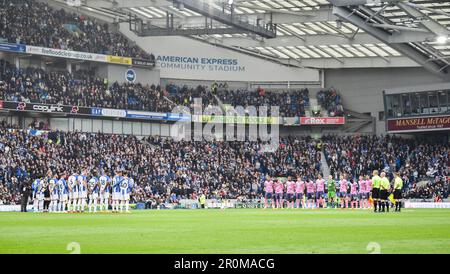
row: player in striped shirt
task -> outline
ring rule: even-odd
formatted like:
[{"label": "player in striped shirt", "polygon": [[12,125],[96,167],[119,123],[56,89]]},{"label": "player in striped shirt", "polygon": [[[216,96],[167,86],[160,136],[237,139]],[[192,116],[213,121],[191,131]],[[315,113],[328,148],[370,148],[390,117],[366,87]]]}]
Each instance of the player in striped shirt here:
[{"label": "player in striped shirt", "polygon": [[302,204],[302,208],[305,208],[304,198],[305,186],[305,182],[302,180],[300,175],[299,175],[295,184],[296,202],[296,207],[299,208],[300,208],[300,203]]},{"label": "player in striped shirt", "polygon": [[341,204],[341,208],[344,208],[344,201],[345,203],[345,207],[348,208],[348,199],[347,195],[348,187],[348,183],[344,176],[342,175],[340,176],[339,187],[339,196],[341,200],[340,202]]},{"label": "player in striped shirt", "polygon": [[307,207],[312,208],[315,203],[315,185],[312,178],[306,183],[307,197]]},{"label": "player in striped shirt", "polygon": [[59,196],[59,189],[57,184],[58,180],[57,178],[57,174],[55,174],[52,179],[49,180],[49,185],[50,199],[49,212],[54,212],[58,211],[58,200],[60,199]]},{"label": "player in striped shirt", "polygon": [[89,180],[88,187],[88,191],[89,201],[88,203],[89,213],[93,212],[96,213],[97,209],[97,205],[99,190],[99,182],[96,176],[94,176]]},{"label": "player in striped shirt", "polygon": [[358,190],[358,182],[357,184],[356,180],[352,180],[352,181],[350,184],[350,194],[351,204],[351,208],[358,208],[359,197]]},{"label": "player in striped shirt", "polygon": [[68,188],[67,183],[65,179],[65,175],[61,175],[59,180],[58,181],[59,197],[60,197],[59,201],[59,205],[58,205],[60,213],[61,212],[65,212],[66,210],[67,203],[68,199]]},{"label": "player in striped shirt", "polygon": [[276,208],[282,208],[283,206],[283,199],[284,187],[283,183],[279,180],[275,179],[275,192]]},{"label": "player in striped shirt", "polygon": [[272,208],[275,208],[275,203],[273,197],[274,188],[273,181],[271,180],[269,175],[268,174],[264,183],[265,198],[264,201],[264,208],[267,208],[268,206],[268,201],[271,200]]},{"label": "player in striped shirt", "polygon": [[100,211],[106,211],[108,210],[110,194],[111,189],[110,188],[110,180],[109,176],[105,175],[104,171],[103,174],[99,179],[100,189]]},{"label": "player in striped shirt", "polygon": [[326,207],[324,198],[325,188],[325,179],[324,181],[322,177],[319,173],[318,178],[316,181],[316,207],[319,208],[321,204],[324,209]]},{"label": "player in striped shirt", "polygon": [[32,189],[33,207],[33,211],[35,212],[39,212],[39,195],[40,185],[42,182],[42,180],[40,179],[35,179],[32,184]]},{"label": "player in striped shirt", "polygon": [[294,180],[293,182],[291,176],[288,176],[288,179],[286,183],[286,190],[287,208],[294,208],[295,189],[296,187]]}]

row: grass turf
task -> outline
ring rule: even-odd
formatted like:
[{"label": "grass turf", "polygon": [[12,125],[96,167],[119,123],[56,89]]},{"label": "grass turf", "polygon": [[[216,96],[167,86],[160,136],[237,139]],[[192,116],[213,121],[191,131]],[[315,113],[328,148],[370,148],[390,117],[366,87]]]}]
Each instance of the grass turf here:
[{"label": "grass turf", "polygon": [[72,242],[80,243],[80,253],[370,253],[367,247],[370,242],[379,243],[382,253],[450,253],[450,209],[406,209],[399,213],[377,214],[363,210],[300,210],[284,209],[280,210],[244,209],[236,209],[218,210],[170,210],[134,211],[130,214],[49,214],[27,213],[0,213],[0,253],[71,253],[67,249],[68,244]]}]

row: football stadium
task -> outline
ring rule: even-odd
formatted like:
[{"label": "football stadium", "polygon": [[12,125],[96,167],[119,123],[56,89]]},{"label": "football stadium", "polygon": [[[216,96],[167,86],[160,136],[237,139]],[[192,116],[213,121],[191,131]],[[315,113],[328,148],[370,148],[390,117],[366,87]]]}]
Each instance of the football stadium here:
[{"label": "football stadium", "polygon": [[[0,254],[220,254],[227,255],[326,254],[450,254],[449,154],[450,150],[450,1],[407,0],[0,0]],[[274,268],[270,259],[264,261],[226,261],[226,268]],[[174,269],[204,267],[183,260],[175,262]]]}]

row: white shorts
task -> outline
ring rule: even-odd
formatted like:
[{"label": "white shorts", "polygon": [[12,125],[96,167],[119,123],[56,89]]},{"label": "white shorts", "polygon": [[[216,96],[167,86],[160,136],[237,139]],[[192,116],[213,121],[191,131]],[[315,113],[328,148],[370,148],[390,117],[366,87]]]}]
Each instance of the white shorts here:
[{"label": "white shorts", "polygon": [[79,198],[82,199],[86,199],[87,197],[87,192],[86,191],[83,191],[79,192]]},{"label": "white shorts", "polygon": [[55,201],[55,200],[59,200],[59,194],[51,194],[50,199],[50,200]]},{"label": "white shorts", "polygon": [[128,193],[123,193],[125,194],[121,194],[121,200],[125,201],[130,199],[130,194]]},{"label": "white shorts", "polygon": [[105,192],[100,195],[102,199],[109,199],[110,197],[110,193],[109,192]]},{"label": "white shorts", "polygon": [[115,200],[120,200],[121,198],[121,193],[119,192],[113,192],[112,195],[112,199]]},{"label": "white shorts", "polygon": [[79,197],[79,192],[72,192],[70,193],[69,194],[69,198],[72,199],[78,199]]},{"label": "white shorts", "polygon": [[64,193],[65,194],[60,194],[60,201],[67,201],[68,199],[68,194]]},{"label": "white shorts", "polygon": [[39,193],[37,197],[39,201],[40,200],[44,200],[45,196],[44,198],[44,193]]},{"label": "white shorts", "polygon": [[98,195],[99,197],[98,193],[93,193],[89,194],[89,199],[91,200],[98,199]]}]

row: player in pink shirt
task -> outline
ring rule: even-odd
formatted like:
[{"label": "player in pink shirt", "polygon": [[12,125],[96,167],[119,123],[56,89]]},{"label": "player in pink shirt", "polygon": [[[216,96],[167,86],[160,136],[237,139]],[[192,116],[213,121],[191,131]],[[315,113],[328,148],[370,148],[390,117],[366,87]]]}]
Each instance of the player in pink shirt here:
[{"label": "player in pink shirt", "polygon": [[303,208],[305,208],[304,200],[303,200],[305,188],[305,182],[303,181],[302,180],[300,176],[297,177],[297,178],[295,190],[296,194],[296,207],[299,208],[300,206],[300,201],[301,203]]},{"label": "player in pink shirt", "polygon": [[[366,186],[366,191],[367,199],[371,198],[371,196],[373,185],[372,181],[369,175],[367,175],[365,176]],[[372,208],[372,204],[368,201],[368,207]]]},{"label": "player in pink shirt", "polygon": [[358,183],[355,181],[357,180],[352,180],[351,184],[350,185],[350,192],[351,204],[351,208],[357,208],[358,206],[359,197],[358,192]]},{"label": "player in pink shirt", "polygon": [[319,173],[318,178],[316,181],[316,207],[319,208],[320,206],[321,203],[322,205],[322,207],[325,208],[325,202],[324,198],[325,188],[325,179],[324,181],[322,177]]},{"label": "player in pink shirt", "polygon": [[359,183],[359,192],[360,204],[360,208],[368,208],[367,186],[366,182],[363,177],[362,175],[361,177],[360,175],[358,185]]},{"label": "player in pink shirt", "polygon": [[345,179],[343,175],[340,176],[339,187],[339,196],[341,200],[341,208],[344,208],[344,201],[345,203],[346,208],[348,208],[348,199],[347,195],[348,187],[348,183],[346,179]]},{"label": "player in pink shirt", "polygon": [[286,188],[287,208],[294,208],[294,202],[296,186],[295,182],[293,181],[292,180],[291,176],[288,176],[288,179],[286,183]]},{"label": "player in pink shirt", "polygon": [[270,176],[268,176],[267,175],[266,180],[264,183],[265,199],[264,198],[265,207],[263,208],[267,208],[268,206],[268,200],[271,200],[272,208],[275,208],[275,203],[273,198],[274,186],[273,182],[270,178]]},{"label": "player in pink shirt", "polygon": [[284,186],[282,182],[276,179],[275,180],[275,196],[276,208],[282,208],[283,204],[283,200]]},{"label": "player in pink shirt", "polygon": [[315,185],[312,178],[306,183],[307,197],[307,207],[313,208],[314,203],[315,205],[314,199],[315,201]]}]

